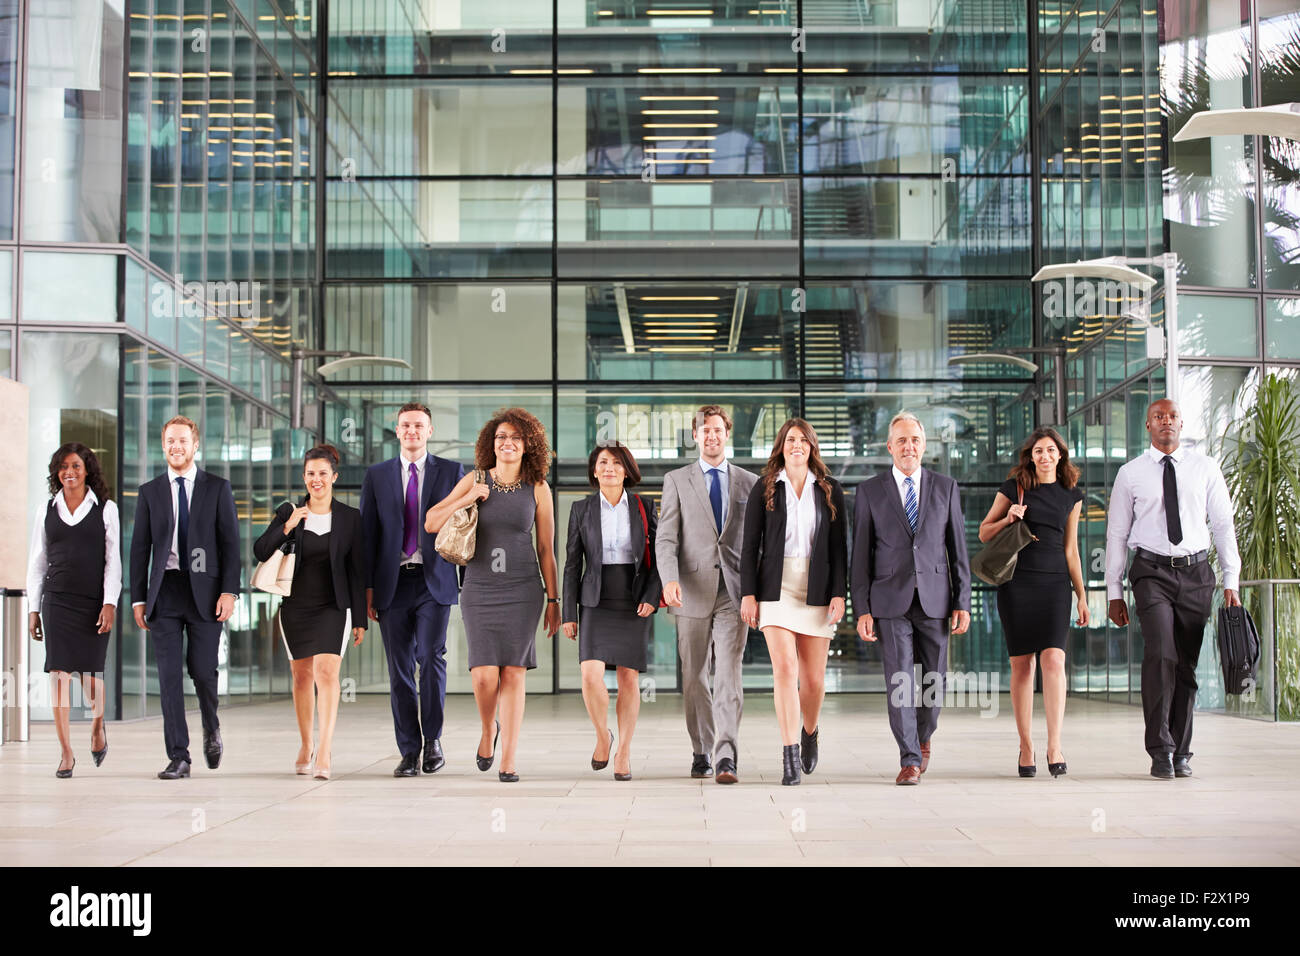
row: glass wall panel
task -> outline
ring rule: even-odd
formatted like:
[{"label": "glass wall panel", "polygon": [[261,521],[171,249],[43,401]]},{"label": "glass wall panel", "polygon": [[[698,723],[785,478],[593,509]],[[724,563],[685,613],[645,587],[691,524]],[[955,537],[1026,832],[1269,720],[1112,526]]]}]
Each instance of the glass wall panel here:
[{"label": "glass wall panel", "polygon": [[1270,298],[1264,300],[1265,314],[1265,336],[1267,344],[1267,356],[1271,358],[1300,360],[1300,298]]},{"label": "glass wall panel", "polygon": [[23,322],[78,322],[109,323],[117,321],[117,257],[112,255],[52,252],[36,252],[28,250],[23,255],[22,302]]},{"label": "glass wall panel", "polygon": [[1255,297],[1178,295],[1178,352],[1184,356],[1256,357],[1260,351]]},{"label": "glass wall panel", "polygon": [[16,0],[0,0],[0,239],[8,240],[14,238],[14,211],[15,125],[19,95],[17,69],[19,31],[18,16],[21,4]]}]

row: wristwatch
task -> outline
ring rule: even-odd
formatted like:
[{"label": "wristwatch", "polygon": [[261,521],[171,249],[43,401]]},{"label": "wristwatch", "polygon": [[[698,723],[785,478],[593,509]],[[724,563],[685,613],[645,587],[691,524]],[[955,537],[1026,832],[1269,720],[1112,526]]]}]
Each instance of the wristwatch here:
[{"label": "wristwatch", "polygon": [[557,596],[557,598],[547,598],[546,603],[551,604],[558,604],[560,600]]}]

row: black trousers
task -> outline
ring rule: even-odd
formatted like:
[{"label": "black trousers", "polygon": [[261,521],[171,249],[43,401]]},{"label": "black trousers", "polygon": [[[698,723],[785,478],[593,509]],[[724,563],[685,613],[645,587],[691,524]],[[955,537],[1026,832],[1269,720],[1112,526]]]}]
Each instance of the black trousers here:
[{"label": "black trousers", "polygon": [[148,622],[156,656],[164,727],[164,740],[169,759],[180,759],[190,762],[188,725],[186,720],[182,660],[194,684],[204,730],[209,733],[220,728],[217,716],[218,692],[218,655],[223,623],[201,619],[185,571],[166,571],[154,608],[154,615]]},{"label": "black trousers", "polygon": [[1190,755],[1194,706],[1197,688],[1195,671],[1215,589],[1215,578],[1208,560],[1188,567],[1174,568],[1135,556],[1129,574],[1144,642],[1141,676],[1141,693],[1145,722],[1145,748],[1153,757],[1161,754]]}]

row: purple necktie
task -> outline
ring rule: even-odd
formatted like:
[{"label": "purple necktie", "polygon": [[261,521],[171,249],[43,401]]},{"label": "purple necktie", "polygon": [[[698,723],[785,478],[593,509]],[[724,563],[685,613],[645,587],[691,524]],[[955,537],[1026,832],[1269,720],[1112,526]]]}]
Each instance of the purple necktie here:
[{"label": "purple necktie", "polygon": [[415,463],[409,463],[409,477],[405,495],[404,518],[403,557],[409,557],[417,551],[418,492],[418,478]]}]

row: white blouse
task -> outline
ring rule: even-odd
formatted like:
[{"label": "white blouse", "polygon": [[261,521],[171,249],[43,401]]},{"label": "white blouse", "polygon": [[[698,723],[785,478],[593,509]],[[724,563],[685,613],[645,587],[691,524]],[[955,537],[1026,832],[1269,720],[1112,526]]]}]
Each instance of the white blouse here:
[{"label": "white blouse", "polygon": [[[103,503],[102,515],[105,528],[105,558],[103,588],[103,600],[104,604],[116,605],[122,590],[122,566],[119,549],[120,529],[118,508],[111,499]],[[45,529],[46,507],[42,507],[37,513],[31,539],[27,587],[28,609],[39,612],[48,562]],[[66,504],[62,488],[53,498],[58,516],[66,525],[75,526],[83,520],[98,500],[93,491],[87,488],[82,502],[75,512],[70,512]]]},{"label": "white blouse", "polygon": [[786,484],[785,502],[786,514],[784,557],[810,558],[818,520],[814,495],[818,492],[815,477],[810,470],[805,477],[802,496],[796,495],[793,485],[783,468],[776,478]]},{"label": "white blouse", "polygon": [[321,514],[309,512],[303,520],[304,529],[313,533],[319,536],[323,536],[330,533],[332,526],[332,512],[328,512]]},{"label": "white blouse", "polygon": [[611,506],[603,493],[597,492],[601,513],[602,549],[602,563],[606,566],[617,564],[635,564],[637,557],[636,547],[632,540],[630,510],[627,492],[624,491],[618,503]]}]

